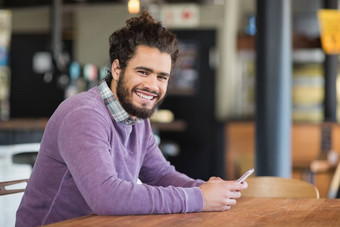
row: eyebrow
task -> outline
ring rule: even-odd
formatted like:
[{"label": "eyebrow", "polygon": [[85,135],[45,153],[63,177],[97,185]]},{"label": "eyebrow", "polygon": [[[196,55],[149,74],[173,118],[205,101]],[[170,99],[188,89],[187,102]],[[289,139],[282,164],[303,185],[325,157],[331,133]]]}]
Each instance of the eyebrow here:
[{"label": "eyebrow", "polygon": [[[152,73],[156,72],[152,69],[147,67],[142,66],[138,66],[133,69],[138,70],[143,70],[147,71],[151,73]],[[164,76],[170,77],[170,74],[165,72],[158,72],[157,74]]]}]

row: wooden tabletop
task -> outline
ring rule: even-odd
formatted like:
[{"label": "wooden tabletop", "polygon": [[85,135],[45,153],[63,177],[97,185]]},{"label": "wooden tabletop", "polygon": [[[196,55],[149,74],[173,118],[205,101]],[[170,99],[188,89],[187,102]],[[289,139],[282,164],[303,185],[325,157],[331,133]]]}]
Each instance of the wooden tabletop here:
[{"label": "wooden tabletop", "polygon": [[178,214],[148,215],[107,216],[102,216],[92,215],[53,224],[48,226],[59,226],[63,227],[72,226],[82,227],[91,226],[173,226],[253,226],[309,226],[340,226],[340,199],[292,199],[270,198],[240,198],[235,206],[230,211],[216,212],[209,212]]}]

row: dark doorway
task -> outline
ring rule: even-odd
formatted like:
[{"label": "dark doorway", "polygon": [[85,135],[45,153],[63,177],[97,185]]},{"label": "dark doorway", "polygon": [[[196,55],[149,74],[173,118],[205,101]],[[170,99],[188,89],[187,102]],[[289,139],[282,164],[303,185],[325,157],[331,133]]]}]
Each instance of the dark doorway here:
[{"label": "dark doorway", "polygon": [[215,30],[180,30],[178,31],[173,31],[177,36],[181,43],[186,43],[190,47],[196,48],[195,54],[196,59],[192,66],[197,72],[197,79],[190,85],[188,85],[190,92],[180,92],[176,93],[176,89],[169,89],[169,93],[161,107],[163,109],[170,109],[174,114],[176,119],[183,119],[187,124],[187,129],[182,132],[160,132],[161,140],[172,140],[177,142],[180,147],[180,155],[168,158],[171,163],[175,165],[176,169],[192,177],[207,180],[211,175],[224,177],[224,124],[216,121],[215,114],[215,91],[216,74],[215,68],[210,65],[211,59],[211,54],[214,49],[216,41],[216,34]]},{"label": "dark doorway", "polygon": [[[23,118],[50,117],[56,108],[64,99],[64,91],[62,88],[58,87],[56,78],[54,75],[51,82],[47,83],[44,80],[44,74],[38,74],[33,71],[33,57],[36,52],[45,52],[50,51],[50,38],[48,34],[13,34],[11,42],[11,54],[10,58],[11,78],[10,110],[10,118]],[[65,48],[70,54],[72,49],[72,41],[64,41]]]}]

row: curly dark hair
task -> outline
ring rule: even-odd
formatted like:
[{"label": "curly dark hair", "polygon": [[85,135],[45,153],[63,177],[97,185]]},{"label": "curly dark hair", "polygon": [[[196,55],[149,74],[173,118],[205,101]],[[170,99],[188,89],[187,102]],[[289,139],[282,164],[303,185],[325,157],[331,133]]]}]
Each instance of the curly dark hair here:
[{"label": "curly dark hair", "polygon": [[111,65],[115,59],[118,59],[120,68],[124,71],[127,65],[129,60],[134,56],[137,46],[144,45],[149,47],[156,48],[162,52],[170,54],[172,67],[174,66],[178,57],[179,50],[178,49],[177,39],[175,35],[168,30],[159,22],[153,19],[153,18],[148,12],[144,10],[139,17],[135,17],[130,19],[126,21],[126,26],[116,31],[111,35],[109,39],[110,49],[110,59]]}]

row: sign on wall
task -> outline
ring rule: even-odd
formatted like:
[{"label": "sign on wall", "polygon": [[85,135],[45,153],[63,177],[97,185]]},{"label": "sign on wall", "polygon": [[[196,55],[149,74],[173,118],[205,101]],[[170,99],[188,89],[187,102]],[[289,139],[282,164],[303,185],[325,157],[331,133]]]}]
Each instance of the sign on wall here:
[{"label": "sign on wall", "polygon": [[328,54],[339,54],[340,52],[340,11],[338,10],[323,9],[318,11],[318,17],[320,30],[322,49]]},{"label": "sign on wall", "polygon": [[178,5],[163,7],[160,14],[161,16],[161,21],[168,27],[175,27],[179,28],[186,27],[197,27],[199,24],[199,8],[197,5],[191,4],[180,4],[182,5]]}]

